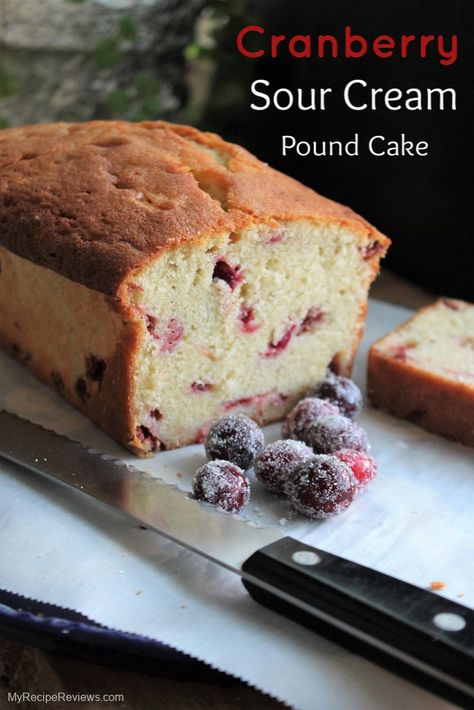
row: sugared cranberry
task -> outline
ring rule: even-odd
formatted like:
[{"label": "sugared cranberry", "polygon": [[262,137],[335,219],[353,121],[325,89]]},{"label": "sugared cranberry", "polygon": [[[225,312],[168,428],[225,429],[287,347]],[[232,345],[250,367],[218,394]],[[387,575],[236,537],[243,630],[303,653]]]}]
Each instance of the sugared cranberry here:
[{"label": "sugared cranberry", "polygon": [[210,459],[224,459],[233,463],[245,470],[251,465],[257,453],[263,448],[264,440],[262,431],[254,421],[245,415],[241,414],[231,414],[215,422],[208,433],[205,443],[206,453]]},{"label": "sugared cranberry", "polygon": [[238,284],[242,282],[243,278],[239,266],[234,267],[229,264],[225,259],[221,258],[215,264],[212,278],[222,280],[226,282],[233,291],[236,288]]},{"label": "sugared cranberry", "polygon": [[367,485],[375,476],[377,472],[377,464],[374,458],[364,453],[349,449],[345,449],[334,452],[334,455],[349,466],[360,487]]},{"label": "sugared cranberry", "polygon": [[285,440],[279,440],[267,446],[257,455],[254,465],[255,473],[258,480],[270,491],[279,493],[283,493],[285,488],[286,483],[290,477],[296,465],[314,455],[313,450],[300,441],[287,439]]},{"label": "sugared cranberry", "polygon": [[283,437],[292,439],[303,440],[306,428],[318,417],[324,415],[336,415],[340,413],[338,407],[325,400],[314,397],[307,397],[299,402],[288,414],[283,424],[282,431]]},{"label": "sugared cranberry", "polygon": [[307,396],[312,397],[318,397],[329,401],[339,407],[341,413],[349,417],[353,417],[359,412],[362,407],[363,401],[362,395],[359,389],[352,380],[346,377],[336,375],[332,372],[328,372],[325,378],[309,391]]},{"label": "sugared cranberry", "polygon": [[318,306],[315,306],[310,308],[305,316],[302,321],[298,330],[298,335],[310,332],[314,332],[317,326],[323,322],[325,316],[324,312],[322,308]]},{"label": "sugared cranberry", "polygon": [[317,419],[306,428],[304,440],[306,444],[312,447],[316,454],[330,454],[341,449],[353,449],[357,451],[367,452],[370,447],[368,438],[365,432],[359,425],[347,418],[341,415],[323,415]]},{"label": "sugared cranberry", "polygon": [[146,452],[151,453],[157,451],[160,447],[160,443],[157,437],[152,433],[148,427],[144,425],[139,425],[136,430],[136,435],[142,444]]},{"label": "sugared cranberry", "polygon": [[229,512],[238,512],[248,503],[250,495],[250,483],[243,470],[234,464],[224,460],[213,460],[200,467],[196,472],[192,486],[193,495],[199,500],[214,504]]},{"label": "sugared cranberry", "polygon": [[264,357],[269,358],[275,357],[279,355],[286,349],[290,342],[294,333],[295,333],[297,327],[294,323],[289,325],[283,334],[281,338],[277,341],[271,341],[268,345],[267,350],[263,354]]},{"label": "sugared cranberry", "polygon": [[327,455],[318,455],[308,459],[295,467],[286,485],[285,490],[292,504],[298,511],[311,518],[322,519],[338,514],[348,507],[356,494],[357,488],[356,480],[349,467],[335,456]]}]

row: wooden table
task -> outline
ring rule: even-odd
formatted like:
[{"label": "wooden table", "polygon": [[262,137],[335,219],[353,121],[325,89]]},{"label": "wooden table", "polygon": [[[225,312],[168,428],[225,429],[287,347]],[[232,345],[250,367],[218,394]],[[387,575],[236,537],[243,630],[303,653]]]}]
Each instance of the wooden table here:
[{"label": "wooden table", "polygon": [[[56,655],[14,642],[0,640],[0,710],[11,708],[24,708],[30,710],[71,710],[76,707],[82,710],[97,710],[119,708],[127,710],[245,710],[275,710],[285,706],[242,683],[223,685],[170,679],[165,677],[151,676],[109,668]],[[412,308],[418,308],[432,301],[434,297],[388,272],[383,272],[372,288],[371,297]],[[7,700],[8,691],[39,693],[64,693],[122,694],[125,700],[114,702],[47,703],[41,702],[31,702],[18,705]]]}]

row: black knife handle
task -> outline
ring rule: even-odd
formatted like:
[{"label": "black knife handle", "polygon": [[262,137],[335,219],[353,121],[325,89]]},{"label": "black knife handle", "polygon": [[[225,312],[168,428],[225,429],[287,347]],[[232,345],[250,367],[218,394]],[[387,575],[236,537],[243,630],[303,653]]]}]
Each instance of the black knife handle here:
[{"label": "black knife handle", "polygon": [[321,633],[418,684],[464,707],[474,708],[474,612],[468,608],[405,582],[286,537],[256,552],[243,565],[244,585],[255,600]]}]

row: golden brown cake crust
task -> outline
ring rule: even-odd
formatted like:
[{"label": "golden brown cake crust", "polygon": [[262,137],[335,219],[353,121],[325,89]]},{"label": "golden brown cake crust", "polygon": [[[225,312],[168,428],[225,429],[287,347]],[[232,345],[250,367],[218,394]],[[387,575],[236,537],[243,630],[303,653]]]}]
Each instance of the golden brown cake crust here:
[{"label": "golden brown cake crust", "polygon": [[117,295],[125,279],[162,251],[189,242],[198,242],[213,234],[236,231],[250,223],[305,219],[337,222],[359,232],[384,253],[390,241],[351,210],[327,199],[262,163],[245,150],[210,133],[203,133],[193,128],[161,122],[130,123],[117,121],[96,121],[82,124],[61,123],[8,129],[0,132],[0,243],[14,253],[104,294]]},{"label": "golden brown cake crust", "polygon": [[[368,358],[368,377],[367,386],[368,396],[372,404],[401,418],[406,419],[431,432],[470,446],[474,446],[474,388],[462,382],[451,381],[436,374],[405,361],[391,357],[380,348],[388,336],[384,336],[371,345]],[[444,298],[419,310],[407,321],[392,332],[398,333],[424,313],[433,310]]]},{"label": "golden brown cake crust", "polygon": [[372,404],[401,418],[407,419],[429,431],[470,446],[474,446],[474,397],[471,389],[461,383],[451,383],[428,372],[424,373],[406,364],[388,360],[374,350],[369,353],[368,380],[368,395]]}]

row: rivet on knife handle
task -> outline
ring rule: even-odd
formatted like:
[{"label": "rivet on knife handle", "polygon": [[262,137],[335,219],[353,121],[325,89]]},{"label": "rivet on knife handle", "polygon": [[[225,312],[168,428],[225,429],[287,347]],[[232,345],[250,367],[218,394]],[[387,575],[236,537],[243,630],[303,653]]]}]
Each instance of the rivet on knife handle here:
[{"label": "rivet on knife handle", "polygon": [[254,599],[360,653],[454,702],[470,708],[474,707],[474,612],[463,606],[417,587],[287,537],[256,552],[243,564],[244,584]]}]

